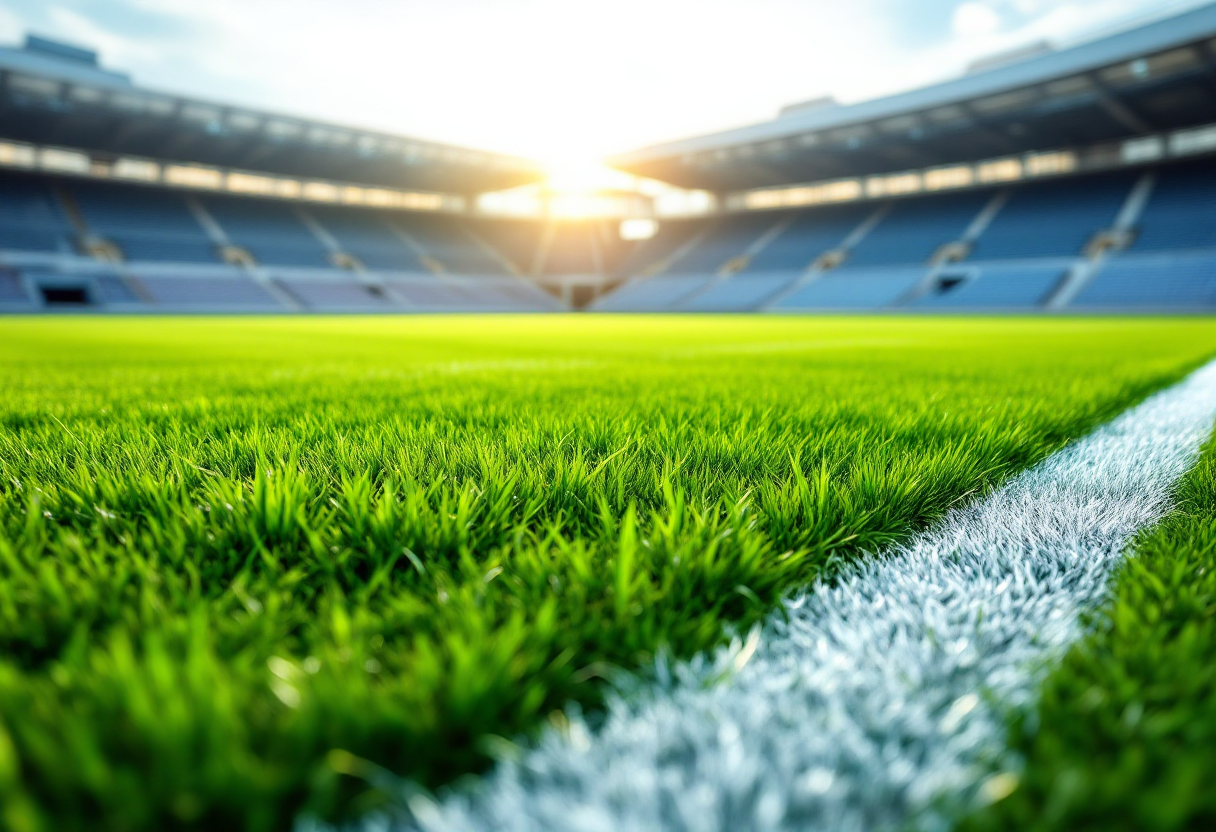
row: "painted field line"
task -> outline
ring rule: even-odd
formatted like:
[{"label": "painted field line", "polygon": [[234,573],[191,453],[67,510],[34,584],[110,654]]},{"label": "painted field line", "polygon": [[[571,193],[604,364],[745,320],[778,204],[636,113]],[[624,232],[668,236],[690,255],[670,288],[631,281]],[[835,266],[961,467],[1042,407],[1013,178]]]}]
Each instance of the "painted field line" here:
[{"label": "painted field line", "polygon": [[576,718],[567,732],[550,731],[517,759],[504,761],[475,788],[448,793],[437,802],[418,794],[408,800],[412,819],[369,821],[369,827],[422,829],[428,832],[552,832],[806,830],[936,829],[946,827],[953,812],[1008,788],[1009,774],[984,780],[990,762],[1001,754],[1005,728],[1000,708],[1031,703],[1048,662],[1079,636],[1078,614],[1103,600],[1108,580],[1132,534],[1168,511],[1170,486],[1192,465],[1216,415],[1215,362],[1022,474],[898,550],[857,565],[833,586],[820,586],[790,601],[744,644],[660,674],[661,682],[612,701],[604,726],[594,733]]}]

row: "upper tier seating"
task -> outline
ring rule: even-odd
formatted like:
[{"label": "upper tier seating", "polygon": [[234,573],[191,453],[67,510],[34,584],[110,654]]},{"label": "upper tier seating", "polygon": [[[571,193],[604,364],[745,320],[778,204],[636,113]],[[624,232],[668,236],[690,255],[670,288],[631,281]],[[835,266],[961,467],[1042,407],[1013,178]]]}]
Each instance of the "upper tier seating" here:
[{"label": "upper tier seating", "polygon": [[1112,226],[1136,179],[1133,173],[1122,172],[1097,176],[1089,176],[1023,185],[1013,191],[1009,199],[977,241],[971,254],[973,260],[999,260],[1079,255],[1095,234]]},{"label": "upper tier seating", "polygon": [[641,274],[650,268],[660,265],[669,258],[675,255],[709,227],[704,222],[693,220],[679,220],[661,223],[656,234],[648,239],[637,242],[623,258],[615,273],[625,277],[633,277]]},{"label": "upper tier seating", "polygon": [[830,272],[802,286],[776,305],[778,309],[864,310],[882,308],[893,304],[925,277],[926,268],[922,266],[905,266],[868,269],[842,269]]},{"label": "upper tier seating", "polygon": [[898,201],[892,205],[890,210],[850,253],[847,262],[850,267],[925,264],[942,245],[959,240],[972,222],[991,198],[988,192],[932,196]]},{"label": "upper tier seating", "polygon": [[708,284],[713,278],[703,275],[663,275],[657,277],[640,279],[630,282],[597,300],[591,307],[596,310],[618,312],[662,311],[672,307],[685,297]]},{"label": "upper tier seating", "polygon": [[363,209],[342,209],[321,206],[308,208],[308,212],[337,241],[341,250],[354,256],[368,269],[425,273],[427,269],[410,243],[389,221],[381,212]]},{"label": "upper tier seating", "polygon": [[962,268],[947,268],[939,275],[937,285],[929,292],[915,301],[912,307],[930,309],[1029,309],[1041,305],[1059,284],[1070,266],[1070,260],[1044,262],[977,264]]},{"label": "upper tier seating", "polygon": [[1128,254],[1116,256],[1106,263],[1072,303],[1072,307],[1088,309],[1129,310],[1203,311],[1216,309],[1216,249],[1207,251],[1149,255]]},{"label": "upper tier seating", "polygon": [[713,283],[702,290],[696,292],[678,302],[678,308],[683,310],[708,312],[747,311],[759,309],[773,296],[799,278],[800,272],[769,272],[758,273],[743,272],[726,281]]},{"label": "upper tier seating", "polygon": [[391,220],[392,224],[402,230],[419,245],[426,255],[441,265],[447,273],[464,275],[502,275],[508,273],[500,260],[487,251],[460,223],[449,217],[439,216],[397,214]]},{"label": "upper tier seating", "polygon": [[1137,224],[1138,234],[1131,247],[1132,251],[1153,252],[1202,248],[1216,248],[1216,165],[1209,161],[1203,163],[1173,166],[1160,171],[1153,191]]},{"label": "upper tier seating", "polygon": [[801,272],[808,268],[821,255],[842,245],[845,239],[875,210],[872,204],[829,207],[810,209],[795,216],[790,224],[751,259],[742,274],[770,272]]},{"label": "upper tier seating", "polygon": [[[943,244],[961,240],[997,192],[991,189],[661,222],[657,235],[642,242],[622,242],[615,221],[545,223],[295,202],[14,172],[0,173],[0,307],[9,312],[72,304],[75,293],[97,308],[199,311],[372,311],[551,310],[561,304],[539,286],[513,275],[538,271],[544,277],[617,275],[623,284],[591,304],[592,310],[720,312],[774,310],[1038,310],[1076,285],[1064,278],[1088,274],[1086,245],[1099,232],[1111,228],[1143,173],[1142,169],[1010,183],[1006,199],[962,261],[933,267],[929,262]],[[1108,252],[1069,306],[1084,310],[1212,310],[1216,305],[1216,162],[1199,159],[1160,166],[1126,252]],[[253,255],[253,268],[222,265],[215,243],[224,237]],[[843,262],[819,275],[810,269],[822,255],[847,247]],[[90,236],[116,245],[126,262],[109,264],[106,248],[90,248]]]},{"label": "upper tier seating", "polygon": [[732,259],[743,255],[752,244],[781,219],[780,215],[765,213],[731,217],[719,224],[684,256],[671,265],[667,274],[701,274],[712,275]]},{"label": "upper tier seating", "polygon": [[216,262],[215,247],[188,207],[182,195],[157,189],[118,186],[106,183],[78,182],[71,185],[69,190],[89,231],[117,245],[126,260],[168,262]]},{"label": "upper tier seating", "polygon": [[207,197],[203,202],[208,211],[234,244],[248,250],[260,265],[323,267],[330,265],[329,252],[325,246],[300,218],[294,205],[283,203],[226,197]]},{"label": "upper tier seating", "polygon": [[24,174],[0,173],[0,249],[12,249],[26,251],[71,252],[74,229],[64,214],[48,180]]}]

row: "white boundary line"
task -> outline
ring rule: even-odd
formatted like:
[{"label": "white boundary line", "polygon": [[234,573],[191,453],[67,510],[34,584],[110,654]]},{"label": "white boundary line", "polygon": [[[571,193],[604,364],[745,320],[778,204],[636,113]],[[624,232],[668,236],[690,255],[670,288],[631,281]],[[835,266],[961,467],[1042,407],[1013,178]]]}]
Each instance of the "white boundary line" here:
[{"label": "white boundary line", "polygon": [[370,819],[366,829],[414,828],[435,832],[552,832],[806,830],[940,829],[953,814],[1007,786],[1008,775],[983,781],[990,763],[1001,754],[1005,729],[1002,707],[1030,705],[1049,662],[1080,635],[1078,614],[1101,603],[1113,568],[1134,532],[1167,512],[1171,486],[1192,465],[1216,415],[1216,367],[1216,361],[1007,483],[974,505],[952,512],[938,526],[885,556],[865,559],[837,581],[793,598],[745,643],[659,673],[659,683],[613,700],[602,729],[593,733],[575,716],[568,732],[549,731],[518,759],[504,761],[474,789],[449,791],[438,803],[419,793],[408,799],[412,820]]}]

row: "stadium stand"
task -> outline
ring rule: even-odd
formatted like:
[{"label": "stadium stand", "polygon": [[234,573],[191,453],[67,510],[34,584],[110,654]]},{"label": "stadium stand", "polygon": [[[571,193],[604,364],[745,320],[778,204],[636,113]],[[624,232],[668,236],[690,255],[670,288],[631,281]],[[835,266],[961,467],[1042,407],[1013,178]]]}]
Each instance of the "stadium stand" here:
[{"label": "stadium stand", "polygon": [[923,197],[896,202],[873,230],[866,234],[850,251],[844,269],[883,267],[927,263],[939,247],[961,238],[969,225],[991,198],[991,192],[980,192]]},{"label": "stadium stand", "polygon": [[1216,2],[1198,8],[1069,48],[991,62],[959,78],[855,105],[788,108],[773,121],[634,151],[609,161],[623,171],[710,193],[715,208],[698,216],[660,217],[656,234],[642,241],[623,240],[613,221],[543,215],[525,219],[482,214],[480,194],[538,182],[544,173],[526,160],[143,91],[81,50],[62,68],[43,40],[0,51],[0,311],[57,310],[284,312],[545,311],[577,306],[607,312],[977,311],[1216,311]]},{"label": "stadium stand", "polygon": [[0,248],[25,251],[52,252],[71,252],[73,230],[54,195],[50,180],[21,174],[6,173],[0,176]]},{"label": "stadium stand", "polygon": [[78,209],[84,226],[88,231],[116,245],[126,260],[160,262],[217,262],[215,247],[198,221],[190,212],[182,195],[157,190],[117,186],[106,183],[76,182],[64,187]]},{"label": "stadium stand", "polygon": [[1205,252],[1192,252],[1120,257],[1107,264],[1081,292],[1071,306],[1080,309],[1118,311],[1194,311],[1216,309],[1216,250]]},{"label": "stadium stand", "polygon": [[830,272],[804,285],[775,305],[782,310],[820,309],[839,310],[868,310],[890,305],[912,289],[925,275],[924,267],[906,266],[869,270],[861,268]]},{"label": "stadium stand", "polygon": [[1138,233],[1129,250],[1139,252],[1156,252],[1205,248],[1216,248],[1216,167],[1209,162],[1201,164],[1172,165],[1158,172],[1155,185],[1138,223]]},{"label": "stadium stand", "polygon": [[1134,175],[1122,173],[1068,179],[1061,181],[1032,183],[1013,190],[1009,199],[977,241],[970,255],[975,260],[990,261],[1044,257],[1078,255],[1095,234],[1111,226],[1134,182]]},{"label": "stadium stand", "polygon": [[323,243],[303,222],[292,206],[265,201],[224,197],[209,197],[199,201],[231,242],[249,252],[259,264],[285,266],[324,267],[330,264],[329,253]]},{"label": "stadium stand", "polygon": [[965,268],[948,268],[936,275],[924,294],[912,301],[912,308],[935,310],[1031,310],[1042,305],[1060,283],[1071,265],[1071,260],[1064,260],[982,264]]},{"label": "stadium stand", "polygon": [[332,236],[341,250],[353,256],[367,269],[424,273],[429,271],[420,258],[419,250],[391,224],[390,219],[378,211],[342,209],[322,206],[306,209],[319,225]]}]

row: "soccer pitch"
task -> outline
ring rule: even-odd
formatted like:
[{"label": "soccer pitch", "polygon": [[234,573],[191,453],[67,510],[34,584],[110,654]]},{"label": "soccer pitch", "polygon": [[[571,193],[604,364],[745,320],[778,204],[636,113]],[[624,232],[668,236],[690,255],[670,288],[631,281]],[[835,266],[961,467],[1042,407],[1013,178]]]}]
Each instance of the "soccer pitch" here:
[{"label": "soccer pitch", "polygon": [[384,804],[381,770],[434,787],[481,769],[576,702],[593,712],[618,669],[648,673],[658,654],[687,659],[763,619],[785,595],[909,537],[1216,355],[1216,323],[1200,320],[555,317],[58,319],[0,320],[0,816],[10,829],[284,829],[301,813],[347,818]]}]

